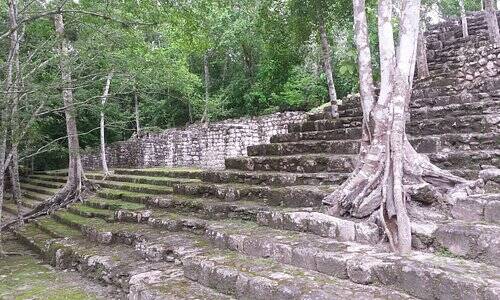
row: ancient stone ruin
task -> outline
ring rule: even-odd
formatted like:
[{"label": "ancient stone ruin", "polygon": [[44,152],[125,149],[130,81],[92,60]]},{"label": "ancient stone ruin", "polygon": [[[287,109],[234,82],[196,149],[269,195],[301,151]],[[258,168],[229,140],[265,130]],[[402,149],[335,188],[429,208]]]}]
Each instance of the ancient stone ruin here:
[{"label": "ancient stone ruin", "polygon": [[[390,251],[380,228],[371,217],[360,218],[336,217],[322,213],[321,200],[346,178],[355,166],[361,132],[361,109],[356,95],[343,100],[339,119],[329,118],[328,111],[311,114],[290,113],[270,117],[269,126],[258,120],[245,127],[228,123],[213,126],[200,133],[199,129],[172,130],[162,134],[109,146],[110,166],[117,168],[106,180],[97,172],[86,175],[101,186],[96,195],[81,203],[30,223],[15,232],[16,237],[39,253],[54,266],[63,269],[74,269],[96,282],[114,287],[117,297],[136,299],[449,299],[500,299],[500,146],[500,49],[487,41],[486,25],[480,13],[469,15],[469,38],[462,38],[460,21],[453,20],[429,28],[427,33],[428,57],[431,77],[415,81],[407,130],[415,147],[439,166],[466,178],[483,180],[485,193],[460,198],[454,203],[426,203],[425,197],[409,206],[413,235],[413,254],[399,257]],[[25,209],[33,207],[57,191],[65,183],[65,172],[40,172],[24,179]],[[97,156],[90,154],[83,159],[87,167],[98,168]],[[225,156],[225,169],[206,171],[192,166],[217,167]],[[4,208],[15,213],[15,205],[7,203]],[[287,133],[282,129],[289,123]]]}]

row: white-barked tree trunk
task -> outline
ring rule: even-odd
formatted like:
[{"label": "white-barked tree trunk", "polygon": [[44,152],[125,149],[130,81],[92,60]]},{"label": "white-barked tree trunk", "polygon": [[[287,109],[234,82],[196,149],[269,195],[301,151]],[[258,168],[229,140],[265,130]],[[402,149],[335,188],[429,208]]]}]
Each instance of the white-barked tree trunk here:
[{"label": "white-barked tree trunk", "polygon": [[[323,203],[328,206],[327,212],[333,215],[349,215],[360,218],[371,216],[378,217],[382,225],[393,250],[403,254],[411,251],[411,226],[406,207],[407,202],[423,194],[442,200],[452,188],[458,188],[470,183],[465,180],[435,166],[423,155],[417,153],[408,140],[405,129],[407,106],[410,98],[416,54],[417,39],[419,30],[420,0],[404,0],[400,23],[398,51],[396,54],[392,22],[392,0],[379,0],[378,17],[378,27],[381,75],[380,94],[373,104],[365,103],[372,99],[371,89],[373,80],[360,74],[360,85],[363,97],[369,97],[361,99],[364,120],[368,120],[370,137],[360,153],[356,168],[349,178],[334,192],[325,198]],[[356,43],[358,48],[358,55],[365,53],[367,25],[361,14],[365,9],[362,0],[353,0],[355,12]],[[369,66],[365,59],[358,59],[360,72]]]}]

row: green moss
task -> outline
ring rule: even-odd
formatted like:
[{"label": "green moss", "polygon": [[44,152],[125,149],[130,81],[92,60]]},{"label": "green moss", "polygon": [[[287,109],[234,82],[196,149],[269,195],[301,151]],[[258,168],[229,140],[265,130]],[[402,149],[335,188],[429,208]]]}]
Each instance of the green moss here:
[{"label": "green moss", "polygon": [[91,207],[83,204],[78,204],[71,206],[70,211],[87,217],[96,217],[108,219],[113,219],[114,217],[114,212],[110,210]]},{"label": "green moss", "polygon": [[440,247],[435,253],[439,256],[451,258],[458,258],[460,257],[450,252],[448,249]]},{"label": "green moss", "polygon": [[30,179],[34,179],[41,180],[45,181],[54,182],[64,183],[67,179],[66,177],[57,176],[49,175],[32,175],[28,178]]},{"label": "green moss", "polygon": [[60,223],[50,218],[46,217],[46,218],[39,219],[35,222],[41,229],[47,232],[49,232],[53,235],[57,237],[80,237],[81,235],[80,231],[74,229],[66,225]]},{"label": "green moss", "polygon": [[110,199],[119,199],[136,202],[140,203],[144,203],[146,200],[152,196],[151,194],[139,193],[135,192],[127,191],[112,189],[103,189],[98,192],[99,196],[103,198]]},{"label": "green moss", "polygon": [[54,194],[60,189],[56,189],[48,188],[44,187],[30,184],[21,183],[21,189],[24,190],[29,190],[43,194],[50,195]]},{"label": "green moss", "polygon": [[12,240],[4,242],[7,251],[20,253],[22,255],[14,256],[9,256],[0,260],[0,299],[66,299],[70,300],[91,299],[97,299],[97,295],[91,294],[84,288],[78,286],[78,282],[69,279],[66,273],[56,271],[49,266],[44,264],[19,244]]},{"label": "green moss", "polygon": [[142,204],[132,202],[128,202],[120,200],[112,199],[93,198],[88,200],[87,200],[86,204],[93,207],[105,209],[116,210],[120,210],[137,211],[146,209],[146,206]]}]

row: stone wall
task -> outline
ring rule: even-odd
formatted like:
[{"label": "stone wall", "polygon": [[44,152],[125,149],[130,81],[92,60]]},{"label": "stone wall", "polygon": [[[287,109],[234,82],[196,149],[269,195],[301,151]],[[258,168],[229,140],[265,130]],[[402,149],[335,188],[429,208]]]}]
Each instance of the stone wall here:
[{"label": "stone wall", "polygon": [[[271,135],[286,133],[288,124],[305,121],[307,114],[303,112],[283,112],[260,117],[232,119],[206,125],[196,124],[185,127],[168,129],[160,133],[148,134],[139,139],[133,138],[129,140],[108,145],[106,151],[109,168],[117,168],[134,167],[138,168],[159,166],[178,167],[185,167],[192,166],[216,169],[224,168],[224,159],[230,157],[243,156],[247,155],[247,146],[265,143],[269,143]],[[82,162],[86,170],[95,170],[101,168],[99,151],[93,150],[82,153]]]}]

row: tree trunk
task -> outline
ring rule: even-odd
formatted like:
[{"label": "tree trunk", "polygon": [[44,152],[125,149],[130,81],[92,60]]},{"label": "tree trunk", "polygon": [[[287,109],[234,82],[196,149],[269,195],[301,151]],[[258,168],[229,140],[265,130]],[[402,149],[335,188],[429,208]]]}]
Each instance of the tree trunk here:
[{"label": "tree trunk", "polygon": [[19,162],[18,149],[11,149],[12,156],[11,160],[11,164],[8,169],[9,173],[9,177],[10,181],[12,198],[16,204],[18,217],[21,223],[22,212],[21,193],[20,185],[19,170],[19,166],[18,162]]},{"label": "tree trunk", "polygon": [[[3,170],[4,168],[6,149],[6,144],[7,132],[6,127],[7,119],[6,117],[7,113],[7,109],[3,108],[2,111],[0,127],[0,170]],[[0,224],[2,219],[2,211],[4,199],[4,192],[5,172],[0,172]],[[1,230],[0,232],[0,257],[4,256],[3,245],[1,238]]]},{"label": "tree trunk", "polygon": [[[371,125],[372,138],[365,153],[361,152],[356,169],[346,181],[333,193],[324,199],[323,203],[329,206],[328,213],[341,215],[348,214],[354,217],[363,218],[373,215],[379,219],[387,236],[392,249],[400,253],[408,253],[411,249],[411,229],[409,217],[406,210],[406,204],[410,197],[419,193],[425,189],[432,191],[433,196],[437,197],[456,187],[462,187],[469,182],[433,165],[424,156],[417,153],[408,141],[405,130],[405,111],[411,92],[412,71],[414,67],[420,7],[420,0],[404,0],[400,29],[398,56],[396,56],[393,36],[392,19],[392,0],[379,0],[378,27],[380,53],[381,87],[380,94],[371,112]],[[360,75],[360,87],[371,81]],[[357,31],[367,25],[356,26]],[[355,32],[357,36],[364,36],[361,32]]]},{"label": "tree trunk", "polygon": [[367,22],[365,7],[365,0],[353,0],[355,35],[355,39],[358,55],[358,70],[360,85],[361,102],[363,113],[363,128],[361,153],[366,152],[366,146],[370,144],[371,139],[370,124],[370,114],[375,103],[375,98],[371,56],[371,52],[369,42]]},{"label": "tree trunk", "polygon": [[493,1],[495,0],[484,0],[485,17],[488,25],[488,29],[489,33],[490,41],[495,44],[500,45],[500,33],[498,23],[498,19],[497,19],[495,7]]},{"label": "tree trunk", "polygon": [[56,34],[59,41],[58,50],[60,58],[60,68],[62,83],[62,96],[65,109],[66,127],[68,138],[69,164],[68,171],[68,178],[65,187],[61,190],[70,194],[80,194],[82,187],[82,178],[83,176],[79,151],[80,151],[76,121],[76,110],[73,103],[73,92],[72,75],[70,63],[69,42],[65,35],[63,15],[61,13],[54,15],[54,22]]},{"label": "tree trunk", "polygon": [[188,107],[189,123],[192,124],[193,122],[193,118],[192,105],[190,100],[188,98],[187,102],[188,100]]},{"label": "tree trunk", "polygon": [[136,133],[137,138],[140,138],[141,134],[140,119],[140,111],[139,107],[138,94],[136,90],[134,92],[134,110]]},{"label": "tree trunk", "polygon": [[19,218],[21,214],[21,192],[19,178],[19,161],[18,146],[20,137],[19,126],[19,103],[21,83],[20,62],[19,58],[20,44],[20,38],[17,21],[18,17],[17,4],[17,0],[11,0],[9,3],[10,28],[15,28],[12,34],[11,41],[11,48],[13,49],[13,53],[11,57],[12,63],[13,63],[11,73],[14,73],[15,68],[15,76],[10,75],[11,92],[9,94],[12,107],[10,125],[11,123],[10,152],[10,162],[4,162],[8,164],[13,199],[17,206],[18,214]]},{"label": "tree trunk", "polygon": [[331,52],[323,19],[320,19],[318,27],[319,27],[320,38],[322,47],[323,57],[323,66],[324,70],[327,80],[329,99],[331,103],[331,112],[333,117],[338,117],[338,109],[337,96],[333,78],[333,74],[331,64]]},{"label": "tree trunk", "polygon": [[459,0],[459,2],[461,18],[462,29],[463,37],[466,38],[469,36],[468,31],[468,26],[466,14],[464,3],[464,0]]},{"label": "tree trunk", "polygon": [[[57,50],[59,57],[59,65],[61,76],[62,94],[66,124],[66,128],[68,139],[68,148],[69,156],[68,177],[66,183],[63,188],[50,198],[40,204],[28,213],[23,215],[23,220],[35,218],[39,216],[44,215],[77,201],[82,200],[83,187],[89,187],[90,183],[85,178],[79,152],[80,151],[76,121],[76,111],[73,99],[73,92],[72,75],[70,62],[69,43],[65,36],[64,26],[64,22],[62,13],[58,13],[53,16],[56,36],[58,40]],[[2,226],[2,229],[11,225],[13,223],[9,223]]]},{"label": "tree trunk", "polygon": [[101,98],[101,104],[102,108],[101,108],[100,131],[100,138],[101,144],[100,142],[101,154],[101,160],[103,172],[105,177],[109,174],[109,171],[107,163],[106,154],[105,130],[105,115],[104,110],[107,99],[109,94],[109,90],[111,82],[113,75],[113,71],[112,71],[108,74],[104,88],[103,94]]},{"label": "tree trunk", "polygon": [[[16,62],[18,61],[19,49],[19,40],[17,20],[17,0],[8,0],[9,28],[11,31],[10,36],[10,43],[8,55],[6,61],[6,65],[5,88],[4,86],[5,96],[4,100],[0,104],[0,109],[1,113],[0,120],[0,223],[2,218],[2,211],[4,199],[6,161],[7,140],[9,121],[9,114],[12,112],[10,107],[16,100],[17,88],[14,83],[19,81],[13,77],[18,76],[15,72]],[[0,256],[4,256],[3,246],[0,235]]]},{"label": "tree trunk", "polygon": [[423,19],[420,23],[418,35],[417,46],[417,71],[419,78],[424,78],[429,76],[429,71],[427,59],[427,49],[426,40],[424,35],[425,29],[425,25]]},{"label": "tree trunk", "polygon": [[204,68],[204,84],[205,92],[204,99],[205,101],[204,106],[204,110],[201,121],[203,123],[208,123],[209,121],[208,111],[209,101],[210,77],[209,68],[209,64],[208,51],[207,51],[204,56],[203,60]]}]

